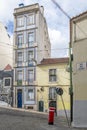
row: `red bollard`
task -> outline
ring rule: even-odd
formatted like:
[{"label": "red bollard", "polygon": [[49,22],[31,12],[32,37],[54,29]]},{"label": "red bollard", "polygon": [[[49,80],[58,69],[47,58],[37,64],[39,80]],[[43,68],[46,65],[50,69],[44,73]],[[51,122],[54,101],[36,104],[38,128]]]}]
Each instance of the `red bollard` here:
[{"label": "red bollard", "polygon": [[54,107],[50,107],[49,110],[49,114],[48,123],[49,125],[53,125],[54,123],[54,116],[55,108]]}]

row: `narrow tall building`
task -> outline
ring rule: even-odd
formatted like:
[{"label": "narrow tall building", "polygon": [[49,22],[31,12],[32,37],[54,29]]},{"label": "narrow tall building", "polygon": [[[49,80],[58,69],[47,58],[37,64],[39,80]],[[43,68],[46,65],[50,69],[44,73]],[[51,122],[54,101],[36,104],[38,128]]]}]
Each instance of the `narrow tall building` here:
[{"label": "narrow tall building", "polygon": [[36,78],[36,65],[40,63],[40,61],[44,58],[49,58],[51,54],[51,47],[48,32],[46,21],[44,17],[44,10],[43,6],[39,6],[39,5],[37,2],[36,4],[25,6],[22,4],[17,8],[14,9],[14,49],[14,106],[20,108],[26,108],[30,109],[37,110],[37,93],[36,89],[37,85]]}]

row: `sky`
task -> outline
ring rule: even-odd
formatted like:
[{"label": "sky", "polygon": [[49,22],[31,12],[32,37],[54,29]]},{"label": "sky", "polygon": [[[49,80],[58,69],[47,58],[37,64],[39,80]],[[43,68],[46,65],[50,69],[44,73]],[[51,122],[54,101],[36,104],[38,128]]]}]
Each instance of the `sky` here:
[{"label": "sky", "polygon": [[[14,11],[14,8],[20,7],[19,6],[20,3],[24,3],[25,7],[27,5],[38,3],[39,3],[40,6],[44,6],[44,15],[46,19],[47,23],[48,29],[51,45],[51,57],[57,57],[55,58],[62,57],[66,57],[68,56],[69,48],[69,41],[70,43],[69,35],[70,37],[69,22],[70,22],[69,20],[59,9],[52,1],[53,0],[0,0],[0,22],[2,22],[6,27],[7,25],[9,35],[11,36],[11,41],[13,44],[13,31],[14,25],[13,23],[14,19],[13,15]],[[87,11],[87,0],[55,0],[61,7],[71,18],[80,14],[86,11]]]}]

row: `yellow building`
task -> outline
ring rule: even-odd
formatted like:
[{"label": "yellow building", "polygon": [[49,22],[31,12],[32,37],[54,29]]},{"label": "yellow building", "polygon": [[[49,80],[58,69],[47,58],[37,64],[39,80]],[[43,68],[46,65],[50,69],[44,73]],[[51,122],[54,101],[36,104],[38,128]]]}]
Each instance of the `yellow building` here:
[{"label": "yellow building", "polygon": [[80,15],[75,17],[70,20],[70,44],[72,48],[73,57],[72,66],[72,71],[73,69],[72,74],[73,96],[73,105],[72,103],[73,109],[73,116],[72,125],[76,127],[87,127],[87,78],[86,80],[87,76],[87,12],[85,12],[81,14]]},{"label": "yellow building", "polygon": [[69,78],[69,72],[66,71],[66,69],[69,63],[69,58],[50,58],[48,59],[43,59],[40,64],[37,65],[37,85],[38,83],[37,90],[37,97],[38,107],[38,111],[41,111],[48,112],[50,106],[54,106],[56,109],[56,111],[54,111],[58,114],[56,115],[62,115],[66,114],[64,112],[63,104],[62,103],[61,96],[59,96],[56,92],[56,88],[62,88],[63,90],[63,95],[62,95],[67,113],[69,116],[70,105],[69,88],[70,79]]}]

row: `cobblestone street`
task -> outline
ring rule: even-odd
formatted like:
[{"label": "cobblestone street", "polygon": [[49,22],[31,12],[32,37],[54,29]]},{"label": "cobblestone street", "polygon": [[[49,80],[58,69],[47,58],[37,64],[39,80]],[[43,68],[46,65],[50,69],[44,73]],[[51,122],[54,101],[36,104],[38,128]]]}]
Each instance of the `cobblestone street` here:
[{"label": "cobblestone street", "polygon": [[[54,125],[48,125],[48,115],[44,113],[26,112],[28,111],[10,109],[2,108],[0,108],[0,130],[79,130],[79,129],[71,128],[68,127],[67,124],[66,120],[63,118],[59,118],[58,120],[58,117],[55,117],[55,120]],[[83,129],[81,129],[81,130],[85,130]]]}]

